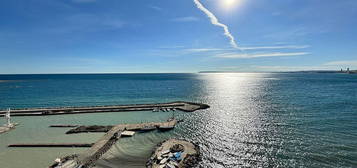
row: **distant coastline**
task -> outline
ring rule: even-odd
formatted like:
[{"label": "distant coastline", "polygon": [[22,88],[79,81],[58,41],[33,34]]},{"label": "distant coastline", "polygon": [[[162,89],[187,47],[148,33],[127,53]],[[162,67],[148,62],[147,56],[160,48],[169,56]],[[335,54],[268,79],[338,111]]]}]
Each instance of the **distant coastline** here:
[{"label": "distant coastline", "polygon": [[324,70],[311,70],[309,71],[299,71],[289,72],[292,73],[335,73],[350,74],[357,74],[357,70],[352,70],[348,72],[346,71],[340,71]]},{"label": "distant coastline", "polygon": [[[343,71],[327,70],[308,70],[304,71],[273,71],[268,73],[335,73],[352,74],[357,74],[357,70]],[[263,72],[247,72],[231,71],[200,71],[197,73],[265,73]]]}]

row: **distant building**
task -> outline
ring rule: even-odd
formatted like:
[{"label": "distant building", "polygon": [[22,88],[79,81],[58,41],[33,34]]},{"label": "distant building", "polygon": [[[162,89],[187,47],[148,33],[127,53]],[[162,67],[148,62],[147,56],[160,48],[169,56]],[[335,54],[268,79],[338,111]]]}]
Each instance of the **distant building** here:
[{"label": "distant building", "polygon": [[350,73],[350,69],[348,67],[347,69],[347,73]]}]

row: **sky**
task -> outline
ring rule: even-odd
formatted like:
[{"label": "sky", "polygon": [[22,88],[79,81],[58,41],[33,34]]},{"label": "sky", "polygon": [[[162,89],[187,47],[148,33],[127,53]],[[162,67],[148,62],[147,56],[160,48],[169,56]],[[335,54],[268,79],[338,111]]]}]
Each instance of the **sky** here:
[{"label": "sky", "polygon": [[149,73],[215,71],[237,71],[241,72],[264,71],[334,70],[350,68],[357,70],[357,0],[352,0],[0,0],[0,74],[53,73]]}]

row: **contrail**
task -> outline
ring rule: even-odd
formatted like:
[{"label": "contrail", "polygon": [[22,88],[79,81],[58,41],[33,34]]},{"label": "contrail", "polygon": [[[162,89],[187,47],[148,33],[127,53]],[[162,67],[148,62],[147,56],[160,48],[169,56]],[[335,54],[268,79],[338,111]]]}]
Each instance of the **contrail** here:
[{"label": "contrail", "polygon": [[224,24],[220,23],[214,14],[212,13],[201,4],[199,0],[193,0],[197,7],[198,8],[206,14],[209,18],[212,24],[223,28],[224,30],[224,35],[228,37],[230,39],[230,43],[233,48],[239,49],[239,48],[233,36],[230,32],[228,28],[229,27]]}]

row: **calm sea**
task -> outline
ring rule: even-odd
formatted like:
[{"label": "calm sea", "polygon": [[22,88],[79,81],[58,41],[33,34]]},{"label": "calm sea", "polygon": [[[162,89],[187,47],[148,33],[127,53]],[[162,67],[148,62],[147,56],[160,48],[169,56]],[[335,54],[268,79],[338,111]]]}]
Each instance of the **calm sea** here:
[{"label": "calm sea", "polygon": [[[199,166],[212,168],[261,167],[357,167],[357,75],[339,74],[295,73],[213,73],[211,74],[114,74],[62,75],[0,75],[0,109],[16,108],[72,106],[103,105],[168,102],[179,100],[199,102],[209,104],[211,108],[192,113],[176,112],[176,116],[185,120],[172,131],[163,133],[159,132],[139,133],[131,138],[122,138],[97,164],[98,168],[129,167],[143,167],[156,143],[171,137],[185,138],[199,143],[202,151],[203,159]],[[49,124],[80,124],[87,125],[94,124],[107,125],[123,123],[134,123],[150,121],[164,121],[173,114],[169,112],[154,113],[148,112],[136,112],[29,117],[13,117],[14,122],[21,124],[16,129],[8,133],[0,135],[0,168],[34,168],[47,167],[58,157],[82,152],[86,149],[58,148],[7,148],[6,145],[12,143],[26,143],[95,142],[103,133],[90,134],[64,135],[67,129],[59,128],[49,128]],[[5,124],[1,118],[0,124]]]}]

